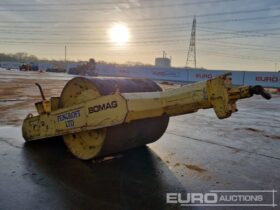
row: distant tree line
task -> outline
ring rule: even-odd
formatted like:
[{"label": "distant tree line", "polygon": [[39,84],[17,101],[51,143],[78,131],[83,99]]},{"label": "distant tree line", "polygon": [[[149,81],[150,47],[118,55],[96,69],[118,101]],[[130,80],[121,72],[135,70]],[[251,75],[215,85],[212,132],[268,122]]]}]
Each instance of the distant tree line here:
[{"label": "distant tree line", "polygon": [[15,54],[10,54],[0,53],[0,61],[4,61],[19,62],[23,63],[28,62],[37,62],[38,60],[38,58],[37,57],[33,55],[29,55],[29,54],[24,52],[20,52]]},{"label": "distant tree line", "polygon": [[[50,63],[59,68],[64,68],[66,63],[84,63],[88,61],[80,61],[82,60],[76,61],[72,61],[68,60],[65,64],[65,60],[56,60],[40,59],[38,58],[34,55],[29,55],[28,53],[24,52],[17,52],[19,53],[12,54],[0,53],[0,63],[1,61],[16,62],[24,63],[39,62],[45,62]],[[152,66],[152,65],[139,62],[133,62],[129,61],[125,63],[121,64],[111,62],[101,61],[97,61],[97,64],[106,64],[116,66],[128,67],[131,66]]]},{"label": "distant tree line", "polygon": [[149,67],[154,65],[148,64],[147,64],[140,62],[136,62],[128,61],[125,63],[121,64],[113,62],[99,61],[97,61],[97,64],[105,64],[110,65],[123,67],[138,66],[144,66]]}]

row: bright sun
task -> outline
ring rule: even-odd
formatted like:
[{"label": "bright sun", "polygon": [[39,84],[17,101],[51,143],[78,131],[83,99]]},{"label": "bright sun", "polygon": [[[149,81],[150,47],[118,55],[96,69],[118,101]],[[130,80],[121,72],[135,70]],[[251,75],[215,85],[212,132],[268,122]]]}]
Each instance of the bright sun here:
[{"label": "bright sun", "polygon": [[122,45],[126,43],[128,41],[129,37],[129,31],[126,25],[119,23],[117,24],[116,24],[110,29],[109,34],[111,41],[117,44]]}]

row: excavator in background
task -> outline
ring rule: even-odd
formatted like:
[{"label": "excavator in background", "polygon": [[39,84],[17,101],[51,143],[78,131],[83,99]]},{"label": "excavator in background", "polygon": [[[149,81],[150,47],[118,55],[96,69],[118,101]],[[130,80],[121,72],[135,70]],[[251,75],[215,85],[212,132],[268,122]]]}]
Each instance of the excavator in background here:
[{"label": "excavator in background", "polygon": [[96,67],[96,63],[95,59],[89,59],[89,62],[85,63],[82,64],[75,67],[69,69],[68,73],[71,74],[84,76],[88,75],[89,76],[97,76],[96,72],[95,71]]}]

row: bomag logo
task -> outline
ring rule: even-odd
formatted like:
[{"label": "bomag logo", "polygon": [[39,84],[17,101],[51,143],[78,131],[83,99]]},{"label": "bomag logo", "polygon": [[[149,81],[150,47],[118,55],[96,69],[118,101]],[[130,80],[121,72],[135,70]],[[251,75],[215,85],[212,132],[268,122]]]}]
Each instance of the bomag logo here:
[{"label": "bomag logo", "polygon": [[110,102],[109,102],[93,106],[88,108],[88,110],[90,114],[93,113],[106,110],[109,109],[117,108],[118,106],[118,105],[117,101],[112,101]]}]

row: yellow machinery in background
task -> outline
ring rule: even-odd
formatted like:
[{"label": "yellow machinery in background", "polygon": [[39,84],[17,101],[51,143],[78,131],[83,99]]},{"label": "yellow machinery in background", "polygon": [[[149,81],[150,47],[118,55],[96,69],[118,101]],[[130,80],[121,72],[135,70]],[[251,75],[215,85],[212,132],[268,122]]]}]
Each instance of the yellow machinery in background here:
[{"label": "yellow machinery in background", "polygon": [[213,108],[218,118],[222,119],[230,117],[232,113],[237,111],[236,104],[237,100],[250,97],[255,94],[261,94],[265,99],[270,99],[270,95],[260,86],[252,86],[232,87],[229,75],[223,75],[213,79],[188,85],[178,88],[162,91],[160,87],[153,81],[146,79],[108,78],[90,78],[77,77],[69,81],[64,88],[60,97],[53,97],[48,100],[45,99],[42,89],[38,83],[43,100],[35,104],[37,110],[39,115],[35,116],[29,114],[24,121],[22,128],[23,136],[26,141],[31,141],[58,136],[63,136],[65,143],[71,152],[77,157],[84,160],[108,155],[156,141],[162,136],[168,125],[169,117],[186,114],[193,113],[200,109],[206,109]]}]

